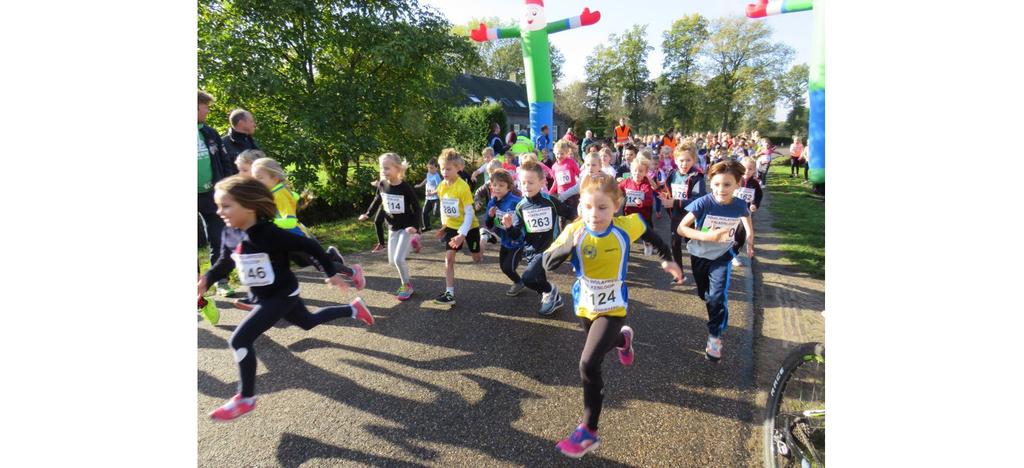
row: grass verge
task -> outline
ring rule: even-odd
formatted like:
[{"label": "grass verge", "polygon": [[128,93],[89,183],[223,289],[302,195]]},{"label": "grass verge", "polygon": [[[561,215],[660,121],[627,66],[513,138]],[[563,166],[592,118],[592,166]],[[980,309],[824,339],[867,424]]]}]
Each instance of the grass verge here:
[{"label": "grass verge", "polygon": [[804,180],[801,172],[800,177],[790,177],[790,167],[774,164],[770,169],[766,189],[771,193],[772,201],[769,207],[774,219],[773,226],[778,232],[780,243],[779,247],[785,257],[794,262],[800,270],[820,279],[825,279],[825,206],[823,200],[812,193],[810,183]]}]

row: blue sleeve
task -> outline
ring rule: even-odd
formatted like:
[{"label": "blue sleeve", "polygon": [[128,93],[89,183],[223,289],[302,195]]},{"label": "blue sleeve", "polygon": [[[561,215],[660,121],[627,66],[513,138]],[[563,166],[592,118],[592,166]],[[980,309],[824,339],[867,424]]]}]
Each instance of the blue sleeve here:
[{"label": "blue sleeve", "polygon": [[699,218],[702,210],[704,209],[705,203],[705,197],[702,196],[691,202],[685,207],[686,211],[692,213]]}]

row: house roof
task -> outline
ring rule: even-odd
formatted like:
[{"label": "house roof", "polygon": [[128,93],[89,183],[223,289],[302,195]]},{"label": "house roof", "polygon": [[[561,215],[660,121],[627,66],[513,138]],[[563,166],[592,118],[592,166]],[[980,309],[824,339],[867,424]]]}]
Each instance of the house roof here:
[{"label": "house roof", "polygon": [[[485,77],[464,73],[457,76],[453,82],[453,87],[462,92],[464,98],[459,102],[459,106],[475,105],[490,101],[499,102],[508,116],[529,116],[529,104],[526,87],[515,82]],[[556,112],[555,118],[560,121],[562,116]]]}]

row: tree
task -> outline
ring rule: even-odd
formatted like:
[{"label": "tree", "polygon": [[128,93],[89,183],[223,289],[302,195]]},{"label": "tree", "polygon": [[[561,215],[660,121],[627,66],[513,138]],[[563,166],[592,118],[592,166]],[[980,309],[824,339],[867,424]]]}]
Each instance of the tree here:
[{"label": "tree", "polygon": [[585,122],[592,114],[587,107],[587,90],[585,81],[577,81],[570,83],[564,89],[555,89],[555,108],[558,113],[566,117],[570,127],[576,127],[578,123]]},{"label": "tree", "polygon": [[808,66],[804,64],[797,64],[779,78],[780,93],[790,109],[786,121],[786,130],[790,135],[798,133],[806,136],[808,129],[808,117],[809,111],[806,105],[806,99],[808,83]]},{"label": "tree", "polygon": [[260,123],[259,140],[272,156],[291,168],[290,179],[298,188],[311,187],[324,199],[347,208],[364,201],[371,191],[363,179],[374,178],[373,162],[381,152],[395,151],[415,163],[437,154],[443,141],[436,137],[451,130],[451,83],[457,71],[465,69],[475,58],[467,39],[450,34],[451,25],[433,9],[421,7],[415,0],[377,0],[371,3],[348,0],[294,2],[282,0],[200,1],[198,28],[199,87],[210,91],[218,98],[214,116],[238,105],[253,111]]},{"label": "tree", "polygon": [[641,105],[646,95],[653,90],[653,83],[649,81],[650,73],[646,63],[647,55],[654,49],[646,41],[646,26],[635,25],[621,36],[612,35],[610,41],[613,46],[618,65],[615,70],[615,87],[623,93],[624,104],[631,120],[636,122],[640,120]]},{"label": "tree", "polygon": [[664,32],[662,46],[664,53],[662,80],[659,84],[662,105],[660,118],[685,133],[694,128],[693,123],[702,98],[702,89],[697,82],[699,70],[698,65],[701,49],[708,37],[708,20],[699,14],[691,14],[674,21],[669,30]]},{"label": "tree", "polygon": [[751,21],[741,17],[732,18],[726,17],[712,21],[709,38],[702,52],[707,58],[706,72],[710,76],[714,76],[723,105],[718,111],[722,129],[733,130],[737,123],[736,116],[741,113],[742,92],[753,92],[755,84],[766,79],[774,79],[795,54],[791,48],[783,44],[773,42],[771,38],[772,30],[765,22]]},{"label": "tree", "polygon": [[606,113],[613,97],[613,88],[618,70],[616,57],[613,50],[605,45],[599,44],[586,60],[586,82],[587,94],[586,105],[592,115],[592,127],[604,129],[604,124],[597,124],[606,119]]}]

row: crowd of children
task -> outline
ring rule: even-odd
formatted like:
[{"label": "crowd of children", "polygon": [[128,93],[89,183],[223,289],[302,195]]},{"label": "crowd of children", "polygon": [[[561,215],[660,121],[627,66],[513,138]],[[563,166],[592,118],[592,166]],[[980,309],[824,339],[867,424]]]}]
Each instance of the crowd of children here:
[{"label": "crowd of children", "polygon": [[[751,216],[760,208],[764,179],[775,148],[756,134],[735,137],[723,132],[683,136],[672,131],[623,141],[620,155],[612,144],[596,142],[583,149],[567,138],[554,142],[551,159],[529,152],[496,158],[491,146],[482,151],[482,164],[469,174],[464,156],[450,147],[426,163],[426,177],[415,186],[406,180],[407,162],[395,152],[379,156],[380,177],[372,203],[359,220],[374,220],[379,227],[376,251],[387,249],[388,263],[396,269],[400,286],[394,296],[404,302],[414,294],[407,258],[411,251],[420,252],[420,233],[431,230],[432,218],[439,214],[441,224],[435,235],[443,244],[445,288],[432,300],[437,304],[455,306],[455,253],[465,248],[477,264],[483,260],[483,241],[498,244],[498,266],[511,283],[505,295],[517,296],[526,288],[540,294],[539,315],[550,316],[565,305],[559,289],[545,275],[569,260],[576,279],[571,291],[573,309],[586,335],[579,362],[583,399],[583,415],[579,426],[556,447],[567,456],[579,457],[600,446],[597,434],[604,384],[601,372],[604,355],[616,348],[621,364],[632,365],[636,332],[625,323],[629,310],[629,295],[625,282],[633,243],[642,241],[644,256],[656,253],[675,284],[684,284],[683,249],[688,253],[697,296],[705,303],[708,317],[705,356],[714,363],[722,359],[722,335],[728,323],[728,287],[732,268],[741,266],[740,254],[754,255],[754,234]],[[312,314],[305,308],[288,262],[315,267],[335,287],[363,289],[365,282],[360,265],[347,266],[335,247],[322,248],[297,218],[298,194],[289,190],[283,166],[256,149],[242,153],[236,162],[240,174],[216,183],[214,198],[226,226],[220,259],[199,279],[198,295],[237,267],[242,284],[249,288],[249,298],[235,301],[237,307],[250,312],[230,338],[240,376],[238,395],[210,414],[214,420],[230,420],[254,409],[255,362],[254,340],[282,318],[307,330],[328,320],[349,316],[373,326],[373,316],[358,296],[348,305],[325,307]],[[655,224],[665,213],[669,219],[669,231],[658,235]],[[417,188],[424,191],[421,209]],[[481,183],[474,193],[471,183]]]}]

